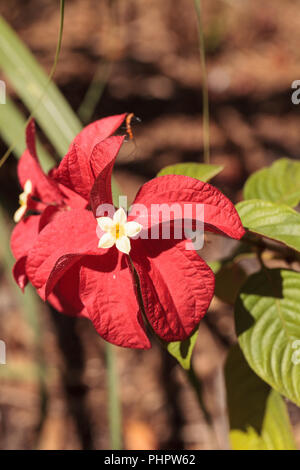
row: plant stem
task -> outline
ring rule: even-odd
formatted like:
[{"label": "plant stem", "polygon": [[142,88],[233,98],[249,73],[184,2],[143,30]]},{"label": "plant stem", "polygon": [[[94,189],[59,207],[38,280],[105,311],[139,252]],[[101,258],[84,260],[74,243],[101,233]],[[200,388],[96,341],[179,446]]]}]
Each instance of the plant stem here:
[{"label": "plant stem", "polygon": [[114,346],[109,343],[106,343],[106,359],[107,367],[108,389],[109,396],[108,397],[108,414],[110,435],[111,447],[112,450],[122,450],[121,424],[121,409],[118,391],[118,379],[116,363],[116,356]]},{"label": "plant stem", "polygon": [[[42,101],[46,94],[49,86],[55,73],[60,53],[62,41],[64,21],[64,12],[65,0],[60,0],[60,23],[57,43],[54,61],[49,75],[46,83],[42,92],[34,106],[31,112],[24,125],[24,130],[34,115],[38,107]],[[8,158],[15,148],[16,144],[12,143],[0,160],[0,168],[2,167]]]},{"label": "plant stem", "polygon": [[203,110],[203,138],[204,158],[204,162],[209,165],[210,162],[210,145],[209,106],[208,88],[207,77],[206,59],[205,52],[205,45],[203,29],[202,14],[201,0],[194,0],[194,3],[197,16],[198,34],[199,47],[200,57],[202,72],[202,88]]}]

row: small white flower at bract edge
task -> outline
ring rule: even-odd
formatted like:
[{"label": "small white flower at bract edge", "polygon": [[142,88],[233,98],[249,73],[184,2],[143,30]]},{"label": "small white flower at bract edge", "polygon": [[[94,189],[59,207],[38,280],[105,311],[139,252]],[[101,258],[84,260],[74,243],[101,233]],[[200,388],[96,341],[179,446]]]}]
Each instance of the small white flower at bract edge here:
[{"label": "small white flower at bract edge", "polygon": [[115,213],[112,219],[108,217],[101,217],[97,218],[97,222],[101,229],[104,233],[99,241],[98,248],[109,248],[116,244],[117,249],[125,254],[129,254],[131,247],[129,237],[133,237],[137,235],[142,229],[142,225],[134,221],[127,222],[127,216],[123,208],[119,208]]},{"label": "small white flower at bract edge", "polygon": [[25,181],[24,190],[19,196],[19,202],[20,206],[17,210],[14,215],[14,220],[17,224],[20,221],[25,214],[27,209],[27,204],[28,198],[30,195],[32,191],[32,182],[29,180]]}]

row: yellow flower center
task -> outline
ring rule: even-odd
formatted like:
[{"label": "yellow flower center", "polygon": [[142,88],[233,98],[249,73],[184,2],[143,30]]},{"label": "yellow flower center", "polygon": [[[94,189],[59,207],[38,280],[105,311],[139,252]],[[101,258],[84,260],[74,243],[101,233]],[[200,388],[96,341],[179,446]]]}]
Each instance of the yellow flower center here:
[{"label": "yellow flower center", "polygon": [[127,216],[124,210],[120,207],[115,213],[112,219],[108,217],[101,217],[97,218],[98,223],[101,229],[104,233],[101,238],[97,247],[106,249],[110,248],[114,245],[116,245],[117,249],[122,252],[128,254],[130,251],[131,247],[129,238],[136,236],[142,229],[142,226],[138,223],[134,221],[127,222]]},{"label": "yellow flower center", "polygon": [[115,235],[116,239],[118,239],[125,235],[125,230],[124,225],[122,225],[118,223],[117,223],[115,227]]}]

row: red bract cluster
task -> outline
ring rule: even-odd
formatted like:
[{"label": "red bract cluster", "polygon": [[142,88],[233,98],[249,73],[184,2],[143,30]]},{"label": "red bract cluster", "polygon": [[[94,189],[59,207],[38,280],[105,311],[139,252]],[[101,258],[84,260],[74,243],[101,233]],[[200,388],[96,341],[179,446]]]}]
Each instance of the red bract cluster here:
[{"label": "red bract cluster", "polygon": [[[119,115],[100,120],[86,127],[73,141],[67,154],[57,168],[45,176],[38,162],[34,141],[34,123],[30,123],[27,130],[27,149],[21,158],[18,169],[20,183],[24,190],[20,201],[22,210],[16,214],[20,220],[14,230],[11,242],[13,253],[17,260],[14,269],[14,276],[22,290],[29,280],[44,300],[48,300],[55,308],[66,314],[89,317],[100,335],[109,342],[126,347],[147,349],[151,346],[146,332],[145,320],[159,337],[168,342],[186,339],[191,334],[206,312],[212,299],[214,288],[214,277],[211,270],[195,251],[185,249],[185,240],[144,237],[134,238],[130,243],[128,237],[134,236],[137,227],[149,234],[153,223],[151,217],[138,216],[135,208],[143,205],[151,215],[151,206],[157,204],[204,205],[204,229],[239,239],[243,236],[244,230],[234,206],[222,193],[212,186],[190,177],[174,175],[158,177],[145,184],[138,193],[126,221],[126,215],[119,212],[114,223],[106,217],[97,217],[97,208],[104,204],[112,204],[111,175],[116,157],[124,140],[124,136],[111,136],[122,123],[127,115]],[[170,211],[159,220],[159,224],[175,221],[175,214]],[[108,233],[99,241],[99,228],[102,234]],[[138,292],[136,282],[135,273],[138,278]],[[141,302],[145,308],[141,312]]]}]

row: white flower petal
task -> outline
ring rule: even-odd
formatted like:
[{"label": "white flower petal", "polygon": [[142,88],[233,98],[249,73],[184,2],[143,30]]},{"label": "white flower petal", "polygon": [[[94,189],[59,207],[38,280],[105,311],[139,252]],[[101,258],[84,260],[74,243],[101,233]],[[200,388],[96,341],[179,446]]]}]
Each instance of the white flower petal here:
[{"label": "white flower petal", "polygon": [[15,213],[14,216],[14,222],[17,223],[21,220],[23,216],[24,216],[27,209],[26,205],[24,205],[20,207],[19,208]]},{"label": "white flower petal", "polygon": [[125,223],[125,232],[128,237],[133,237],[137,235],[142,229],[143,228],[142,225],[137,222],[133,221],[132,221]]},{"label": "white flower petal", "polygon": [[30,194],[32,191],[32,184],[31,180],[27,180],[25,183],[24,187],[24,191],[26,194]]},{"label": "white flower petal", "polygon": [[114,224],[115,223],[119,223],[117,224],[123,225],[125,224],[127,220],[127,216],[126,213],[123,208],[119,208],[115,213],[113,217]]},{"label": "white flower petal", "polygon": [[98,248],[104,248],[102,249],[110,248],[115,244],[116,240],[114,236],[110,233],[105,233],[100,239],[98,244]]},{"label": "white flower petal", "polygon": [[102,231],[107,232],[111,230],[115,224],[114,223],[112,219],[108,217],[100,217],[98,218],[97,219],[98,225],[99,225]]},{"label": "white flower petal", "polygon": [[126,254],[129,254],[131,247],[130,241],[128,237],[127,236],[123,236],[116,240],[116,246],[118,249],[120,251]]}]

